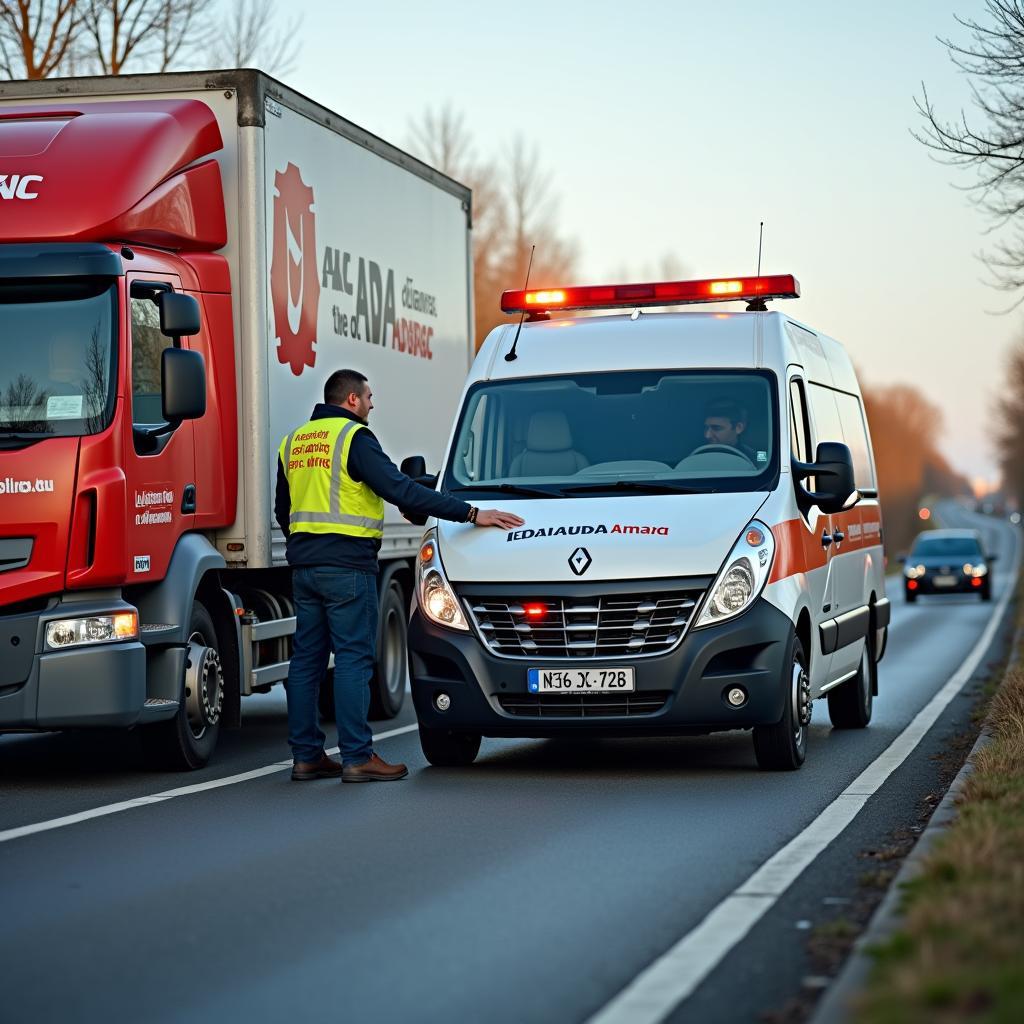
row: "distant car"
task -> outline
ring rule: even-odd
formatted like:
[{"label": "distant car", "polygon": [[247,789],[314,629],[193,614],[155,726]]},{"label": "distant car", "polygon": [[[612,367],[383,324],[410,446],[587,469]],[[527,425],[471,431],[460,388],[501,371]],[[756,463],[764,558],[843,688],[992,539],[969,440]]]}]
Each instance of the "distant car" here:
[{"label": "distant car", "polygon": [[980,536],[977,531],[944,529],[929,531],[918,535],[908,556],[900,560],[904,562],[904,588],[907,603],[913,603],[919,594],[979,593],[982,601],[991,601],[991,578],[990,567],[996,556],[984,554]]}]

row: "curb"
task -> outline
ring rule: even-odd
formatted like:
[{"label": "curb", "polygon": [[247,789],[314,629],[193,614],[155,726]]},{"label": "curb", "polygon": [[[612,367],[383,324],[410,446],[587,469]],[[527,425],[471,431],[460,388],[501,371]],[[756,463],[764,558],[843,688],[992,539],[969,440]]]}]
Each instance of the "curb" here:
[{"label": "curb", "polygon": [[853,997],[863,991],[874,962],[869,949],[887,940],[901,926],[903,893],[906,886],[922,873],[925,860],[937,841],[941,839],[958,815],[957,803],[967,779],[974,770],[974,757],[992,742],[987,720],[974,746],[916,843],[906,857],[892,884],[862,933],[855,942],[843,968],[823,995],[810,1019],[810,1024],[848,1024],[852,1020],[851,1003]]}]

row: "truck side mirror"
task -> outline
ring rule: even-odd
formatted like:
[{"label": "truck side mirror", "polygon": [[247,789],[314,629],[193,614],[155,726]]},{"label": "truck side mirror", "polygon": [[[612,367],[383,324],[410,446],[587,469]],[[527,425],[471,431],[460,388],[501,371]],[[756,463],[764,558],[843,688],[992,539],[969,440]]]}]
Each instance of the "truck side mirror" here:
[{"label": "truck side mirror", "polygon": [[792,470],[795,480],[799,481],[813,475],[816,479],[817,491],[809,492],[800,483],[796,484],[798,503],[804,512],[816,504],[826,514],[836,513],[853,507],[861,499],[855,485],[853,461],[850,449],[845,444],[837,442],[820,442],[817,448],[815,462],[810,464],[792,460]]},{"label": "truck side mirror", "polygon": [[157,297],[160,314],[160,329],[162,334],[175,339],[185,336],[191,336],[199,333],[201,325],[199,302],[193,296],[171,291],[161,291]]},{"label": "truck side mirror", "polygon": [[206,390],[205,367],[203,356],[197,352],[169,347],[163,351],[161,364],[162,386],[162,413],[165,420],[175,426],[184,420],[201,418],[206,412]]}]

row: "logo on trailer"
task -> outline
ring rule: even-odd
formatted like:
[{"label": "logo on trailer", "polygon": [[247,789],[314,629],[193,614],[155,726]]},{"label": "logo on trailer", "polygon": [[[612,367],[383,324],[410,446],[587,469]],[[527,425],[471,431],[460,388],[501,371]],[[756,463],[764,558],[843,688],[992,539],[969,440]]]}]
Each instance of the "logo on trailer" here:
[{"label": "logo on trailer", "polygon": [[32,200],[38,198],[38,192],[33,189],[44,181],[43,177],[39,175],[12,175],[0,174],[0,200],[18,199],[23,200]]},{"label": "logo on trailer", "polygon": [[583,547],[577,547],[569,557],[568,562],[571,569],[575,575],[580,576],[585,573],[592,563],[592,559],[587,549]]},{"label": "logo on trailer", "polygon": [[305,368],[315,365],[320,284],[316,254],[314,199],[312,187],[304,182],[297,166],[289,162],[284,172],[275,172],[271,275],[271,297],[279,362],[289,364],[293,374],[299,377]]}]

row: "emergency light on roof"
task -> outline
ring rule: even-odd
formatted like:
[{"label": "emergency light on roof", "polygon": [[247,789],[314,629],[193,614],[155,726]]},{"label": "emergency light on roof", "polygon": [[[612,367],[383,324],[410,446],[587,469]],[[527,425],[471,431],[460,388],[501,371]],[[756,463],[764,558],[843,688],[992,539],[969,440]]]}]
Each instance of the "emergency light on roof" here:
[{"label": "emergency light on roof", "polygon": [[775,298],[795,298],[800,296],[799,284],[792,274],[739,278],[728,278],[687,281],[571,287],[505,291],[502,295],[501,308],[505,313],[544,312],[559,310],[584,310],[643,307],[724,301],[763,300]]}]

